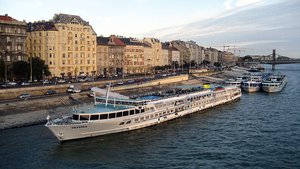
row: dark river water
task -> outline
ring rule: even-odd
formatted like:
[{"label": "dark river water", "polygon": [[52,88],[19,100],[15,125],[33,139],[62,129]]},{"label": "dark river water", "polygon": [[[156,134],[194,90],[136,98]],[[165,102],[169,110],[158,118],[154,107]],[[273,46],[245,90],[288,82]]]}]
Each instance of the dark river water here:
[{"label": "dark river water", "polygon": [[269,94],[261,92],[251,94],[243,93],[241,100],[201,112],[150,127],[134,131],[91,138],[61,143],[42,125],[4,130],[0,131],[0,169],[19,168],[102,168],[184,168],[300,168],[300,64],[291,64],[289,65],[280,65],[276,67],[278,71],[288,76],[288,84],[281,93]]}]

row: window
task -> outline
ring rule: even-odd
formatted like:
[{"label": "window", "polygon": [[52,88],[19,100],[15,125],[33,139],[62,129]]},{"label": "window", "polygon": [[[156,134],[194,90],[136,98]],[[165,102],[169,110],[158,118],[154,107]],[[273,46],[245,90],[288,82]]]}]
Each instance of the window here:
[{"label": "window", "polygon": [[108,114],[101,114],[100,116],[100,120],[107,119],[108,118]]},{"label": "window", "polygon": [[79,115],[73,114],[73,120],[78,120],[79,119]]},{"label": "window", "polygon": [[80,120],[89,120],[89,115],[80,115]]},{"label": "window", "polygon": [[110,113],[109,115],[109,119],[114,118],[115,118],[115,113]]},{"label": "window", "polygon": [[91,115],[90,120],[98,120],[99,119],[99,115]]},{"label": "window", "polygon": [[128,116],[128,111],[124,111],[123,114],[123,116]]},{"label": "window", "polygon": [[134,115],[134,110],[130,110],[130,115]]},{"label": "window", "polygon": [[136,114],[139,114],[140,112],[140,110],[136,109]]},{"label": "window", "polygon": [[117,117],[122,117],[122,112],[118,112],[117,115]]},{"label": "window", "polygon": [[121,122],[120,125],[124,125],[124,122]]},{"label": "window", "polygon": [[145,111],[145,109],[141,109],[141,113],[144,113]]}]

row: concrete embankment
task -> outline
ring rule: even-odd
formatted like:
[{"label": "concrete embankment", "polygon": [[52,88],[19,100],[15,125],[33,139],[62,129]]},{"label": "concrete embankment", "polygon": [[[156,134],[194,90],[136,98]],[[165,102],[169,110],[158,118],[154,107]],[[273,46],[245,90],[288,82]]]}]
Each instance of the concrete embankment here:
[{"label": "concrete embankment", "polygon": [[[73,94],[71,98],[69,95],[64,96],[48,97],[42,99],[28,100],[22,100],[14,102],[0,104],[0,129],[4,129],[9,128],[27,126],[29,125],[45,123],[47,115],[50,114],[52,118],[56,118],[61,116],[69,112],[71,108],[77,105],[84,103],[89,103],[93,102],[93,98],[88,98],[86,94],[88,92],[83,92],[79,94]],[[142,93],[146,91],[161,90],[163,88],[170,88],[170,86],[182,83],[186,84],[192,82],[188,80],[188,75],[182,75],[178,76],[174,76],[162,79],[159,79],[142,83],[117,87],[114,87],[113,90],[125,94],[130,95],[135,94]],[[42,90],[48,90],[50,86],[43,86],[33,90],[33,88],[27,89],[31,92],[37,92],[43,93]],[[105,85],[107,81],[100,83],[88,83],[82,86],[88,87]],[[54,90],[60,90],[65,91],[68,85],[56,85]],[[24,92],[26,88],[20,89],[14,89],[8,94],[13,95],[21,91]],[[199,80],[194,82],[199,84]],[[134,88],[134,94],[132,91]]]}]

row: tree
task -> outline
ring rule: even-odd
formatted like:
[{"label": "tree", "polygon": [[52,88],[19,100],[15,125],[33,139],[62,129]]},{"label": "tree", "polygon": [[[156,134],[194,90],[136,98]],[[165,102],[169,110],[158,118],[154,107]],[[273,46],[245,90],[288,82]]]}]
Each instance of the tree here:
[{"label": "tree", "polygon": [[195,60],[192,60],[191,63],[191,67],[196,67],[197,65],[197,64]]},{"label": "tree", "polygon": [[0,77],[1,81],[4,81],[5,75],[5,63],[1,58],[0,63]]},{"label": "tree", "polygon": [[30,71],[29,66],[30,66],[27,62],[21,61],[16,61],[18,62],[14,62],[12,65],[12,71],[15,76],[16,79],[29,79]]},{"label": "tree", "polygon": [[179,64],[178,61],[172,61],[172,65],[176,68],[179,68]]},{"label": "tree", "polygon": [[39,79],[39,80],[43,79],[43,75],[46,76],[48,76],[52,74],[50,73],[48,65],[45,64],[45,61],[40,59],[41,58],[35,57],[30,58],[32,59],[32,75],[34,79]]},{"label": "tree", "polygon": [[215,62],[214,65],[216,67],[221,67],[221,63],[217,62]]},{"label": "tree", "polygon": [[209,65],[210,63],[210,61],[204,60],[203,60],[202,64],[205,65]]}]

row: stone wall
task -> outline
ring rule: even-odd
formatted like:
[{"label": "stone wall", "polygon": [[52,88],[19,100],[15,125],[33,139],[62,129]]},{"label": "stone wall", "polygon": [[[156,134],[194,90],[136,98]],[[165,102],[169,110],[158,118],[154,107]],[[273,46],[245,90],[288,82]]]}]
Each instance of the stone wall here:
[{"label": "stone wall", "polygon": [[112,91],[116,91],[132,89],[139,88],[154,86],[166,84],[179,82],[188,80],[188,75],[181,75],[177,76],[174,76],[166,78],[161,79],[153,80],[149,82],[136,84],[120,86],[112,88]]}]

